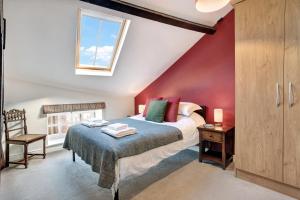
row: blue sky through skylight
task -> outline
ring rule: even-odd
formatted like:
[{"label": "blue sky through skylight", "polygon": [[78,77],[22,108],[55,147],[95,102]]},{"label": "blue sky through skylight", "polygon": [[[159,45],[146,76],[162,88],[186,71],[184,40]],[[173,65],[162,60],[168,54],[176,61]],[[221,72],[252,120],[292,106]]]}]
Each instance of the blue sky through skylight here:
[{"label": "blue sky through skylight", "polygon": [[81,18],[80,43],[80,65],[96,66],[100,66],[105,68],[109,68],[111,61],[113,57],[114,49],[116,48],[117,42],[122,24],[118,22],[108,20],[90,16],[84,14]]}]

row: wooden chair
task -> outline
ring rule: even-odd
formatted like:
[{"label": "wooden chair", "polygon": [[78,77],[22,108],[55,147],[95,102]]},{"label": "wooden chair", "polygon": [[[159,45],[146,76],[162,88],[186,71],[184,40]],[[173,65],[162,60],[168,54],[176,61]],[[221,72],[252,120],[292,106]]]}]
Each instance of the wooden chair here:
[{"label": "wooden chair", "polygon": [[[44,160],[46,156],[45,148],[46,136],[48,135],[44,134],[28,134],[26,121],[25,110],[19,110],[13,109],[7,112],[5,111],[3,112],[5,129],[6,147],[6,167],[8,167],[10,163],[11,164],[20,164],[25,165],[25,168],[29,167],[28,166],[28,158],[29,158],[36,155],[43,156]],[[9,146],[10,144],[21,145],[25,146],[24,147],[24,158],[18,161],[9,161]],[[41,154],[28,153],[28,145],[39,140],[43,140],[43,153]],[[10,132],[16,132],[14,131],[18,131],[22,133],[19,135],[10,137]],[[9,123],[13,124],[11,130],[9,127]],[[22,127],[19,128],[14,128],[13,126],[18,126],[17,125]]]}]

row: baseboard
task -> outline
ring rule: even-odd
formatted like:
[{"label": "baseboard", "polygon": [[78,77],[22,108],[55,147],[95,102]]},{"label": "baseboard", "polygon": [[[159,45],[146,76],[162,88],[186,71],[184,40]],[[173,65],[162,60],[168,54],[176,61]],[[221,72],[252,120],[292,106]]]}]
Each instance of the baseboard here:
[{"label": "baseboard", "polygon": [[250,182],[254,183],[273,190],[287,195],[297,199],[300,199],[300,189],[286,184],[271,180],[254,174],[238,169],[236,169],[236,175],[237,177]]}]

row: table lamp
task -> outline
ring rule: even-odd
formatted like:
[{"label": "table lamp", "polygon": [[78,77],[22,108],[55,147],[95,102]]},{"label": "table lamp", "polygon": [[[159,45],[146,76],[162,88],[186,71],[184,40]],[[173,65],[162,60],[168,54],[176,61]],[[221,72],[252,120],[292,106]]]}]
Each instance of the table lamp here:
[{"label": "table lamp", "polygon": [[214,118],[215,126],[222,126],[223,120],[223,109],[214,109]]},{"label": "table lamp", "polygon": [[139,105],[138,108],[138,112],[139,114],[143,113],[145,109],[145,105]]}]

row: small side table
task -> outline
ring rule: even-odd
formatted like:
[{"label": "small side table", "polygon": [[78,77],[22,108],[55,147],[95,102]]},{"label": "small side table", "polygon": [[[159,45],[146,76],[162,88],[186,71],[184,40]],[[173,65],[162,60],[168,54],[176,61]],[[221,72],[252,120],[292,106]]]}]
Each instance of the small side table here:
[{"label": "small side table", "polygon": [[[234,127],[232,126],[227,126],[208,128],[201,126],[202,127],[198,127],[199,133],[199,139],[200,143],[199,148],[199,161],[201,162],[204,160],[212,161],[216,163],[221,164],[223,169],[227,169],[225,168],[232,162],[234,151]],[[206,145],[210,145],[214,143],[219,144],[220,144],[222,149],[221,152],[216,151],[212,150],[211,149],[206,147]],[[230,150],[231,152],[227,151]]]}]

